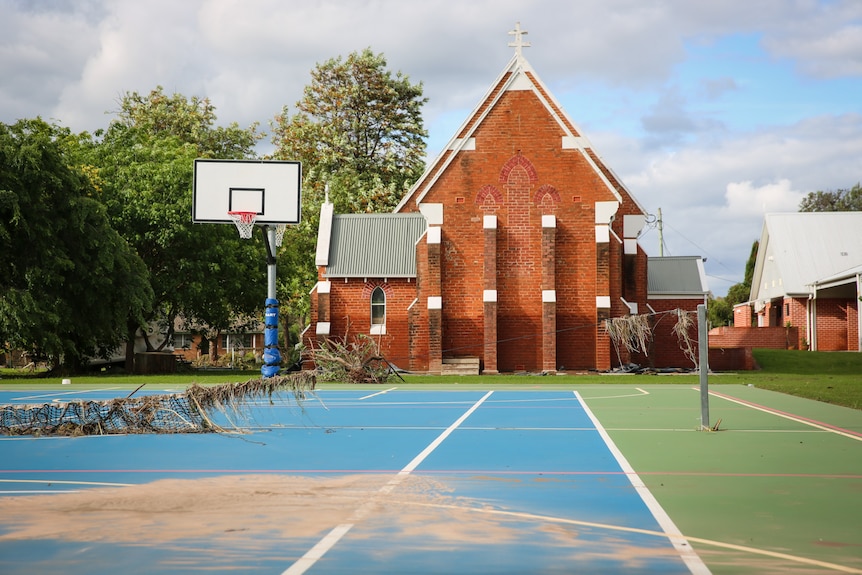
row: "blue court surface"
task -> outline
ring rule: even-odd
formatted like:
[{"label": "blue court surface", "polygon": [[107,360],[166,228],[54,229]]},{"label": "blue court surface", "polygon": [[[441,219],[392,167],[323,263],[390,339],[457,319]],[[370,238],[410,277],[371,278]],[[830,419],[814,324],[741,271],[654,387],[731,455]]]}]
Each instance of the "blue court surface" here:
[{"label": "blue court surface", "polygon": [[[234,421],[245,433],[93,436],[72,438],[0,437],[0,574],[195,573],[220,571],[262,574],[431,574],[708,573],[706,568],[626,463],[578,395],[570,390],[532,391],[434,390],[364,387],[321,390],[298,406],[293,399],[253,404]],[[72,399],[105,399],[127,395],[127,389],[0,392],[0,404],[33,404]],[[181,390],[151,389],[150,394]]]}]

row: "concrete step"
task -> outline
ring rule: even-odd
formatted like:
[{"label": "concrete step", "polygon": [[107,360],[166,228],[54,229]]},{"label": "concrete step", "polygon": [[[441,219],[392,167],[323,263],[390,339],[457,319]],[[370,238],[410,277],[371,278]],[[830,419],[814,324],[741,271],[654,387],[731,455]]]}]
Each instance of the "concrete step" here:
[{"label": "concrete step", "polygon": [[479,375],[480,362],[480,358],[476,357],[454,357],[452,358],[443,358],[442,363],[441,375]]}]

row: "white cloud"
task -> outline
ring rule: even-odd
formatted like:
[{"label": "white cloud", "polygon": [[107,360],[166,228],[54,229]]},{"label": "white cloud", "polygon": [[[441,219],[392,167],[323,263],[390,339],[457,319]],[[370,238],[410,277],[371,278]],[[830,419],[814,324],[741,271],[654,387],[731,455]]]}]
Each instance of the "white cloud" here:
[{"label": "white cloud", "polygon": [[731,217],[740,217],[755,216],[759,218],[769,212],[789,212],[798,211],[798,204],[806,194],[793,190],[790,180],[782,179],[776,182],[755,187],[752,181],[732,182],[727,185],[725,196],[727,214]]},{"label": "white cloud", "polygon": [[[51,10],[16,10],[17,6],[6,0],[0,3],[0,98],[1,121],[11,122],[22,118],[40,116],[51,119],[56,101],[65,86],[75,81],[77,72],[98,45],[95,30],[94,15],[88,10],[77,12],[59,12]],[[82,3],[85,8],[90,5]]]},{"label": "white cloud", "polygon": [[812,76],[822,78],[832,78],[862,75],[862,3],[850,1],[846,2],[823,2],[809,3],[803,9],[802,17],[796,20],[782,20],[778,26],[764,37],[764,46],[778,57],[791,59],[798,62],[798,67],[804,72]]}]

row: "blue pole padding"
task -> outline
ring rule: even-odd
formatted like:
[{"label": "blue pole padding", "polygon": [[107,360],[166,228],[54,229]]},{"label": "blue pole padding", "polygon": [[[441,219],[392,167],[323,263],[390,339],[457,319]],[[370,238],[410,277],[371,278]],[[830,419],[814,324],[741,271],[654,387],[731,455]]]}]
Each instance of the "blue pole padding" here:
[{"label": "blue pole padding", "polygon": [[264,341],[265,345],[263,359],[264,363],[261,369],[262,377],[266,378],[274,376],[280,372],[281,356],[278,346],[278,318],[279,310],[278,301],[273,298],[266,298]]}]

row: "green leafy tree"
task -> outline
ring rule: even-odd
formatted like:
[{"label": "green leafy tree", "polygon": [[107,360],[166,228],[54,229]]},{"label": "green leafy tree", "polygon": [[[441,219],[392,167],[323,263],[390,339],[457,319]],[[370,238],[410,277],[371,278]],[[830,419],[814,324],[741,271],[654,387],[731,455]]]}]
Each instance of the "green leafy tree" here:
[{"label": "green leafy tree", "polygon": [[160,324],[163,345],[172,335],[176,317],[182,317],[211,335],[223,332],[234,324],[237,317],[258,315],[266,293],[262,241],[240,241],[233,226],[196,226],[191,223],[193,160],[200,157],[236,159],[253,157],[255,144],[260,138],[255,125],[243,130],[235,124],[218,128],[214,108],[207,99],[187,98],[179,94],[167,96],[160,87],[145,96],[135,93],[124,95],[118,116],[91,150],[91,158],[103,187],[101,196],[115,227],[131,244],[146,264],[155,298],[153,306],[142,325],[136,318],[129,318],[128,331],[127,365],[132,360],[135,335],[145,326]]},{"label": "green leafy tree", "polygon": [[181,94],[166,95],[161,85],[148,94],[142,95],[137,92],[128,92],[121,98],[120,109],[112,125],[133,128],[141,133],[151,136],[172,136],[184,143],[194,145],[202,156],[223,159],[253,158],[255,145],[264,135],[258,132],[256,123],[247,128],[242,128],[235,122],[225,127],[216,125],[217,118],[216,109],[209,99],[195,96],[188,98]]},{"label": "green leafy tree", "polygon": [[718,298],[710,298],[708,302],[708,320],[711,327],[727,326],[733,324],[733,306],[727,300],[727,298],[720,297]]},{"label": "green leafy tree", "polygon": [[858,182],[856,185],[849,189],[840,189],[833,191],[818,191],[809,193],[800,203],[799,208],[799,212],[823,212],[846,211],[862,211],[862,188]]},{"label": "green leafy tree", "polygon": [[79,138],[67,131],[34,118],[20,121],[13,125],[0,124],[0,270],[0,342],[48,358],[55,367],[63,363],[71,372],[79,369],[87,358],[98,356],[106,357],[123,341],[129,317],[140,322],[151,303],[152,296],[144,264],[127,243],[111,226],[92,179],[92,171],[76,165],[74,157]]},{"label": "green leafy tree", "polygon": [[344,61],[339,57],[320,64],[311,72],[311,83],[305,87],[302,98],[296,105],[298,112],[291,116],[285,108],[272,124],[275,157],[303,161],[307,179],[313,182],[332,182],[334,173],[343,184],[344,207],[356,212],[379,212],[394,207],[400,200],[403,193],[424,171],[425,142],[426,132],[423,126],[421,108],[428,99],[422,97],[422,84],[410,84],[409,78],[399,72],[394,75],[386,69],[386,60],[382,54],[375,55],[367,49],[359,53],[351,53]]},{"label": "green leafy tree", "polygon": [[385,56],[366,50],[352,53],[345,59],[338,57],[317,65],[292,116],[286,107],[271,123],[276,159],[301,161],[303,165],[303,203],[302,224],[287,230],[279,264],[285,263],[291,272],[278,288],[288,301],[288,313],[298,317],[305,313],[308,290],[316,279],[314,257],[320,206],[327,186],[336,211],[343,213],[383,212],[393,209],[424,170],[426,132],[420,111],[428,99],[422,97],[422,84],[412,84],[406,75],[388,71]]},{"label": "green leafy tree", "polygon": [[733,307],[738,304],[749,301],[753,276],[757,253],[759,246],[759,241],[754,241],[746,264],[743,282],[735,284],[729,288],[726,297],[714,299],[709,302],[708,313],[710,324],[714,326],[720,326],[731,325],[734,323],[733,312]]}]

